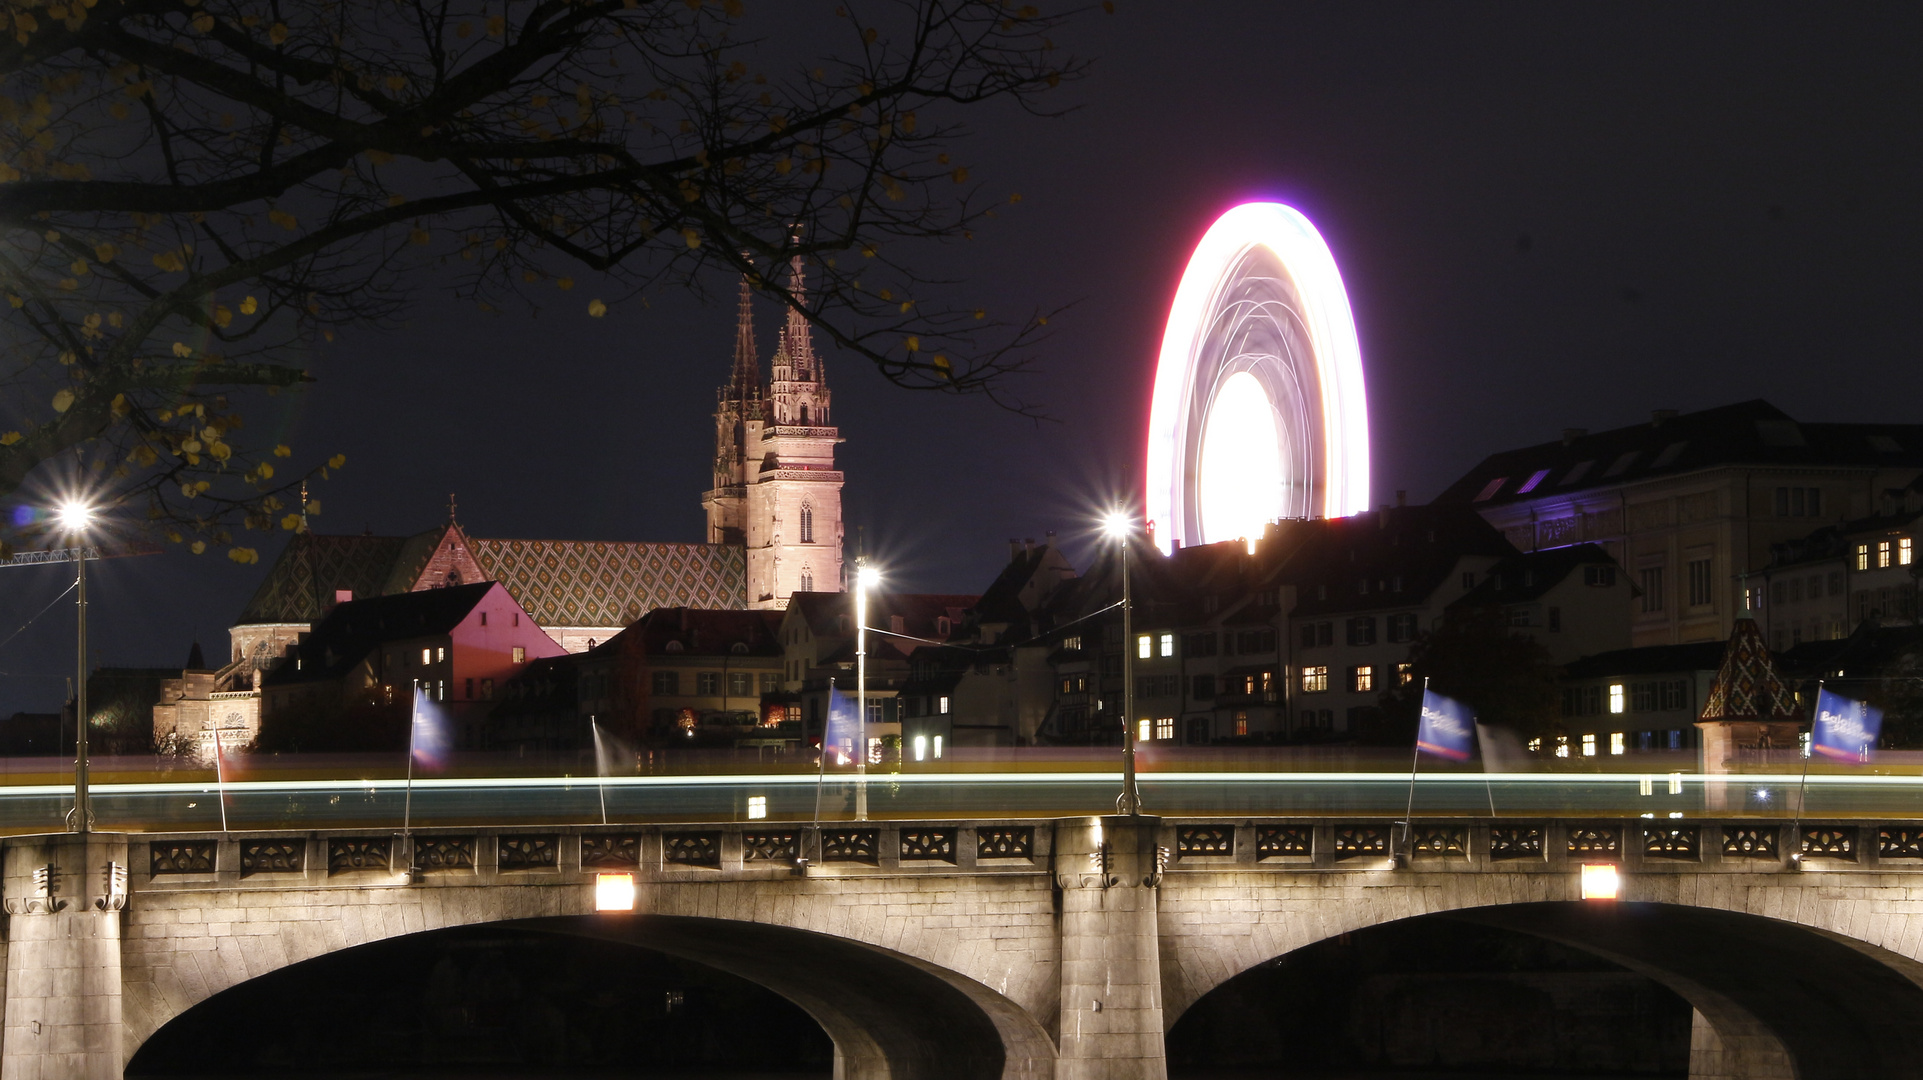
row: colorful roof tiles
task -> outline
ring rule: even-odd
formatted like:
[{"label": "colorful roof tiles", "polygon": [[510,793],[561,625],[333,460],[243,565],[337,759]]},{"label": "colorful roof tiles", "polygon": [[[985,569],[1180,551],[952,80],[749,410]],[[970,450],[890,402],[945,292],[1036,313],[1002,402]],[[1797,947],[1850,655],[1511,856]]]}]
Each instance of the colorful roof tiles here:
[{"label": "colorful roof tiles", "polygon": [[1793,693],[1776,668],[1769,650],[1754,620],[1745,618],[1737,620],[1720,668],[1712,684],[1700,719],[1704,721],[1767,720],[1800,720],[1800,711]]}]

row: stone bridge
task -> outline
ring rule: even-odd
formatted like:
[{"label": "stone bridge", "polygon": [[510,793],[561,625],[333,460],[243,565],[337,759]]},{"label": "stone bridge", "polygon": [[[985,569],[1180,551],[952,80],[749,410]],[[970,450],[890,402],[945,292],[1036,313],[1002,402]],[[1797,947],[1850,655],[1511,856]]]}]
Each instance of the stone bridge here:
[{"label": "stone bridge", "polygon": [[[189,1010],[266,973],[340,950],[447,927],[495,922],[654,949],[735,973],[786,997],[813,1016],[833,1040],[841,1080],[1161,1080],[1164,1033],[1198,1000],[1234,975],[1330,936],[1437,912],[1551,939],[1603,957],[1665,984],[1693,1005],[1692,1078],[1923,1078],[1923,825],[1831,822],[1617,820],[1420,822],[1400,859],[1393,854],[1398,827],[1388,821],[1190,820],[1113,817],[1033,821],[685,825],[306,833],[16,837],[4,841],[5,975],[0,1080],[115,1078],[151,1036]],[[631,875],[638,895],[634,914],[596,913],[596,881],[604,874]],[[1620,868],[1620,901],[1580,900],[1580,866],[1596,862]]]}]

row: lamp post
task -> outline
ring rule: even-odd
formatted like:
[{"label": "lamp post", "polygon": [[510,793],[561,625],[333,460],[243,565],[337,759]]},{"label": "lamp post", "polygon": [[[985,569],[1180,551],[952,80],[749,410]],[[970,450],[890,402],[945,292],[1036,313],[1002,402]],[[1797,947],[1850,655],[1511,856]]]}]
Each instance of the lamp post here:
[{"label": "lamp post", "polygon": [[866,690],[866,647],[867,593],[879,580],[879,572],[866,564],[865,555],[857,559],[855,602],[857,630],[857,703],[858,713],[856,751],[857,794],[856,814],[857,820],[867,820],[867,793],[865,778],[868,753]]},{"label": "lamp post", "polygon": [[89,791],[87,709],[87,621],[85,533],[93,518],[93,508],[83,502],[71,501],[61,505],[56,513],[60,526],[71,535],[76,554],[77,634],[77,678],[75,696],[76,748],[74,806],[67,817],[68,832],[87,833],[91,831],[93,823]]},{"label": "lamp post", "polygon": [[1133,816],[1140,814],[1142,807],[1137,786],[1136,769],[1133,664],[1132,603],[1129,560],[1129,552],[1133,538],[1133,523],[1127,514],[1118,510],[1110,513],[1104,523],[1104,532],[1120,544],[1123,594],[1122,604],[1123,758],[1123,787],[1117,802],[1117,813]]}]

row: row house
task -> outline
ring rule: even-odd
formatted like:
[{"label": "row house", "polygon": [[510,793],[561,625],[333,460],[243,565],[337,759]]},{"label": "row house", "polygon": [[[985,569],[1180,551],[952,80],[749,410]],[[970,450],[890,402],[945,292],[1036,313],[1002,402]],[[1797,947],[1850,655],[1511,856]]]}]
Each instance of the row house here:
[{"label": "row house", "polygon": [[1764,401],[1751,401],[1690,413],[1656,410],[1648,422],[1601,432],[1567,428],[1560,440],[1491,455],[1446,490],[1436,502],[1474,508],[1523,552],[1585,543],[1598,544],[1630,573],[1638,594],[1632,632],[1636,646],[1726,640],[1749,606],[1741,591],[1771,561],[1772,547],[1807,535],[1815,528],[1869,516],[1885,489],[1907,486],[1923,472],[1923,425],[1803,422]]},{"label": "row house", "polygon": [[710,610],[678,607],[656,609],[581,656],[577,664],[577,708],[612,734],[649,747],[737,745],[746,740],[779,747],[785,741],[800,745],[798,725],[784,729],[785,710],[763,703],[777,697],[781,688],[783,652],[778,635],[782,612],[761,610]]},{"label": "row house", "polygon": [[1787,651],[1804,642],[1842,640],[1868,620],[1883,625],[1916,625],[1919,579],[1923,566],[1917,559],[1918,536],[1923,535],[1923,479],[1883,494],[1875,514],[1824,528],[1774,547],[1772,562],[1754,579],[1752,597],[1755,615],[1771,649]]}]

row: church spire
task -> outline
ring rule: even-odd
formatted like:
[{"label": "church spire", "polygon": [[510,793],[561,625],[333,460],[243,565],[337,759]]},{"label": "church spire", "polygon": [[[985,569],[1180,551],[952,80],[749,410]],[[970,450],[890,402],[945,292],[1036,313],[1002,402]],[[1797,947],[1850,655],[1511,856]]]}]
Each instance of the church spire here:
[{"label": "church spire", "polygon": [[[793,378],[802,381],[821,381],[821,372],[812,346],[811,329],[807,320],[797,307],[792,306],[788,309],[786,322],[782,335],[782,346],[794,371]],[[806,294],[804,260],[799,254],[790,260],[790,276],[788,290],[797,304],[805,304]]]},{"label": "church spire", "polygon": [[761,382],[759,366],[754,337],[752,310],[752,291],[748,273],[744,272],[739,287],[737,330],[733,370],[731,376],[729,396],[744,399],[759,397]]}]

